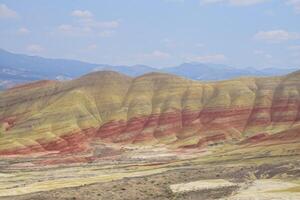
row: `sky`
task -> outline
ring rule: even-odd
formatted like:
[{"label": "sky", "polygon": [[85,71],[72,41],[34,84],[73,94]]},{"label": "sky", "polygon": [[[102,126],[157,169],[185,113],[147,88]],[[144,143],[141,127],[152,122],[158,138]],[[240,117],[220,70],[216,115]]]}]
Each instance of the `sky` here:
[{"label": "sky", "polygon": [[144,64],[159,68],[177,65],[186,62],[219,63],[241,68],[253,67],[260,68],[275,67],[279,68],[290,67],[300,67],[300,0],[50,0],[0,0],[0,48],[13,52],[46,57],[75,59],[99,64],[126,65]]}]

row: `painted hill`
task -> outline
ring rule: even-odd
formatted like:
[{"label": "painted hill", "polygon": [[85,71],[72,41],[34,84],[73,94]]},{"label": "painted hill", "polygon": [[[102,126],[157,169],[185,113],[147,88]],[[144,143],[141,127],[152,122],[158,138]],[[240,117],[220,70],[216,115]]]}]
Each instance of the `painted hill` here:
[{"label": "painted hill", "polygon": [[129,76],[134,77],[140,76],[147,73],[156,72],[161,72],[164,70],[161,70],[151,67],[144,65],[125,66],[116,66],[104,65],[100,65],[93,69],[93,71],[113,71],[121,73]]},{"label": "painted hill", "polygon": [[103,141],[111,143],[145,145],[162,144],[172,148],[202,148],[213,145],[253,143],[257,144],[285,142],[286,143],[299,141],[300,123],[300,71],[282,77],[264,78],[243,78],[210,83],[203,83],[186,79],[173,75],[158,73],[152,73],[133,78],[114,72],[107,71],[91,73],[75,80],[65,82],[49,81],[36,82],[10,89],[0,93],[0,155],[39,153],[37,152],[78,153],[93,151],[93,141]]}]

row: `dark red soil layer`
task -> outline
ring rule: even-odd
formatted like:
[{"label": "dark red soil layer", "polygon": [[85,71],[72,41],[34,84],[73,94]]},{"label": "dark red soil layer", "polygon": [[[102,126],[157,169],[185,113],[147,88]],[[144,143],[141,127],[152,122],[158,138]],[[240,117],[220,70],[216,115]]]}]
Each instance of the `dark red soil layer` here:
[{"label": "dark red soil layer", "polygon": [[[261,127],[262,129],[270,125],[283,124],[292,127],[293,124],[300,121],[300,110],[299,101],[289,100],[280,100],[273,103],[272,107],[265,107],[247,108],[243,107],[206,109],[199,111],[195,111],[185,110],[181,111],[177,110],[160,114],[154,114],[147,116],[141,116],[132,118],[128,121],[112,121],[104,124],[98,129],[92,128],[65,134],[59,137],[59,139],[51,142],[42,140],[36,141],[38,145],[24,147],[24,148],[1,151],[0,155],[20,155],[42,152],[56,152],[64,154],[85,152],[91,149],[90,142],[95,139],[102,140],[107,142],[122,143],[126,144],[153,141],[157,141],[166,136],[173,136],[179,140],[187,138],[191,136],[199,136],[199,141],[195,145],[187,146],[195,148],[204,147],[210,144],[231,141],[243,141],[242,144],[249,143],[254,143],[268,140],[269,141],[289,141],[295,138],[299,138],[299,131],[286,131],[269,137],[267,132],[259,132],[250,138],[246,139],[244,135],[244,131],[252,127]],[[10,128],[14,123],[15,118],[8,118],[0,121],[7,124],[6,129]]]}]

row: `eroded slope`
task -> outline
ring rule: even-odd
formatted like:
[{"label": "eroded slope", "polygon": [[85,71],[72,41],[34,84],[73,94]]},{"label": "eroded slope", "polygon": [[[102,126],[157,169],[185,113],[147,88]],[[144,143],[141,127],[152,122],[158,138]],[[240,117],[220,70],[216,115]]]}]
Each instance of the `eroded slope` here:
[{"label": "eroded slope", "polygon": [[296,72],[287,76],[270,78],[242,78],[233,80],[211,83],[203,83],[189,80],[167,74],[153,73],[138,77],[134,79],[114,72],[96,72],[68,82],[41,82],[13,89],[0,93],[0,155],[7,155],[37,153],[80,153],[93,151],[93,142],[99,140],[107,142],[142,145],[165,144],[171,148],[185,147],[196,148],[228,143],[233,144],[253,143],[258,144],[272,143],[278,141],[294,142],[299,140],[300,109],[299,108],[300,72]]}]

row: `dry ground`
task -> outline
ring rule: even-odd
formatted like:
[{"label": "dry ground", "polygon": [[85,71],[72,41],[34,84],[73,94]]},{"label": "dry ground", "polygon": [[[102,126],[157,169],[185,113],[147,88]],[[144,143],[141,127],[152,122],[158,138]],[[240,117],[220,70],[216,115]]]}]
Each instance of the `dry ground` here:
[{"label": "dry ground", "polygon": [[[224,163],[220,165],[206,165],[186,166],[182,169],[176,169],[156,174],[147,176],[128,178],[124,178],[119,180],[80,186],[78,187],[58,189],[50,191],[40,192],[16,196],[4,197],[0,197],[1,200],[40,200],[44,199],[55,200],[97,200],[101,199],[122,200],[145,199],[159,199],[163,200],[172,199],[192,199],[190,200],[229,199],[242,200],[243,192],[250,188],[250,192],[255,193],[253,187],[257,184],[261,184],[260,188],[264,187],[268,188],[268,185],[273,184],[273,180],[279,184],[277,188],[280,189],[280,180],[284,183],[290,182],[291,186],[287,185],[286,189],[292,188],[293,184],[300,184],[296,182],[300,177],[300,162],[294,161],[292,162],[282,161],[275,164],[264,164],[257,166],[251,162],[249,163],[238,164]],[[237,184],[237,186],[233,186],[221,188],[187,192],[188,193],[174,193],[170,190],[170,186],[174,184],[203,180],[211,180],[213,179],[223,179]],[[298,190],[297,191],[283,194],[286,199],[296,200],[300,194]],[[282,192],[275,191],[271,191],[270,195],[278,192],[275,196],[282,196]],[[270,180],[269,184],[264,185],[257,180],[261,181]],[[235,195],[240,195],[240,198],[234,198]]]},{"label": "dry ground", "polygon": [[[179,200],[211,200],[215,199],[230,200],[300,200],[300,146],[296,143],[286,145],[237,149],[233,147],[212,148],[208,151],[182,150],[169,150],[162,147],[153,148],[135,148],[119,149],[112,146],[99,148],[100,153],[94,162],[87,163],[43,165],[44,161],[52,161],[58,157],[4,158],[0,158],[0,200],[112,200],[144,200],[151,199],[166,200],[170,199]],[[185,192],[172,192],[171,187],[177,184],[181,184],[185,187],[194,185]],[[201,187],[213,181],[218,183],[218,179],[220,184],[210,188]],[[70,157],[61,157],[60,159],[69,161]],[[232,183],[227,185],[220,187],[225,183]]]}]

